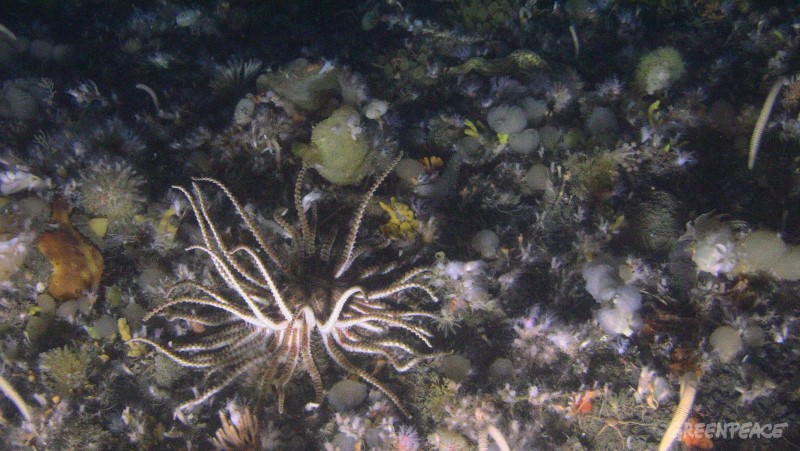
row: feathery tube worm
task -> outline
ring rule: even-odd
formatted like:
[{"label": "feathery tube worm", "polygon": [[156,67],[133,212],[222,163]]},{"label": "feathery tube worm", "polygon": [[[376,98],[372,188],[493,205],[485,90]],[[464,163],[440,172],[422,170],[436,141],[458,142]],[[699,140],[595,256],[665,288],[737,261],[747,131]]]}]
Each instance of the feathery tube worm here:
[{"label": "feathery tube worm", "polygon": [[680,398],[674,414],[659,444],[658,451],[668,451],[676,438],[678,438],[691,411],[697,391],[699,380],[698,376],[694,372],[690,371],[681,376],[680,387]]},{"label": "feathery tube worm", "polygon": [[0,390],[16,406],[19,411],[28,422],[32,422],[32,416],[30,408],[19,394],[14,388],[4,377],[0,376]]},{"label": "feathery tube worm", "polygon": [[754,128],[750,143],[748,159],[748,169],[752,170],[754,166],[755,161],[762,136],[773,107],[781,88],[786,84],[788,80],[784,76],[774,83],[766,99]]}]

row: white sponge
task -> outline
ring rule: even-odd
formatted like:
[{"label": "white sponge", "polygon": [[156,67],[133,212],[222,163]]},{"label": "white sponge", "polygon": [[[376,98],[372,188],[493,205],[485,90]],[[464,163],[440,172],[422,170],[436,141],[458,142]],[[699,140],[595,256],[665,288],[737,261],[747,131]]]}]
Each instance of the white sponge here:
[{"label": "white sponge", "polygon": [[609,264],[601,261],[596,260],[586,264],[581,272],[586,283],[586,289],[596,301],[601,303],[610,301],[616,293],[617,287],[623,283],[619,278],[616,268]]},{"label": "white sponge", "polygon": [[598,260],[586,264],[581,272],[586,283],[586,289],[596,301],[602,304],[602,308],[598,310],[596,318],[602,329],[608,334],[630,336],[641,327],[642,322],[638,312],[642,305],[641,293],[634,287],[625,285],[619,276],[615,265]]}]

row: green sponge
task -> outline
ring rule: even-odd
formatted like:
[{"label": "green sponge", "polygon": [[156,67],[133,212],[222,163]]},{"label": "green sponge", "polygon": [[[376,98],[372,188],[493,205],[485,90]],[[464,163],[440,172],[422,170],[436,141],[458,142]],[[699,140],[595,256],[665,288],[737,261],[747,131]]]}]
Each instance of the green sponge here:
[{"label": "green sponge", "polygon": [[315,126],[312,132],[311,144],[297,146],[294,150],[306,163],[314,167],[326,179],[332,183],[342,185],[354,185],[359,183],[365,175],[365,165],[369,152],[369,146],[361,125],[361,119],[359,113],[348,105],[334,111],[331,116]]},{"label": "green sponge", "polygon": [[640,90],[650,95],[668,88],[685,74],[685,64],[679,52],[675,49],[671,47],[661,47],[649,53],[641,58],[638,64],[636,72],[636,84]]}]

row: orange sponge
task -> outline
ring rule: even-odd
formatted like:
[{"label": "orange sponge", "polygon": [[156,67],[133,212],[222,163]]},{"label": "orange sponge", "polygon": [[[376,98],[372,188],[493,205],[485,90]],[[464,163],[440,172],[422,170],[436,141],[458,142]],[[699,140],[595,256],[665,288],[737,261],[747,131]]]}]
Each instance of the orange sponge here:
[{"label": "orange sponge", "polygon": [[63,198],[58,197],[53,201],[52,214],[52,219],[59,224],[59,228],[55,230],[44,232],[40,237],[37,244],[39,250],[47,256],[53,267],[53,271],[48,281],[48,291],[56,300],[63,301],[77,299],[85,291],[92,291],[97,289],[103,272],[103,259],[101,254],[95,246],[75,229],[69,219],[69,207]]}]

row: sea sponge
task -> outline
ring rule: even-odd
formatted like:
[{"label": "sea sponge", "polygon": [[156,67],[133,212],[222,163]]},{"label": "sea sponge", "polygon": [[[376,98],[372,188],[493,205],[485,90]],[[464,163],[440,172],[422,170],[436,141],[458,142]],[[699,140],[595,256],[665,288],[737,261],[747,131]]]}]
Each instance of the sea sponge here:
[{"label": "sea sponge", "polygon": [[255,108],[255,102],[249,97],[244,97],[238,101],[235,107],[234,112],[234,122],[236,125],[243,126],[249,124],[253,116]]},{"label": "sea sponge", "polygon": [[6,280],[17,272],[24,262],[28,251],[28,247],[30,240],[30,236],[23,233],[6,240],[0,234],[0,279]]},{"label": "sea sponge", "polygon": [[376,120],[383,116],[386,112],[388,110],[389,104],[382,100],[377,99],[373,99],[366,105],[365,110],[365,116],[370,119]]},{"label": "sea sponge", "polygon": [[548,107],[545,101],[536,99],[532,97],[525,97],[520,102],[520,107],[524,110],[527,120],[533,125],[537,125],[544,120],[548,112]]},{"label": "sea sponge", "polygon": [[71,45],[65,44],[58,44],[53,46],[53,52],[52,56],[54,61],[59,64],[63,64],[68,63],[72,61],[75,55],[75,49]]},{"label": "sea sponge", "polygon": [[590,135],[603,144],[610,145],[616,141],[619,128],[618,122],[612,110],[605,107],[595,107],[586,119],[585,123],[586,129]]},{"label": "sea sponge", "polygon": [[641,308],[642,302],[641,293],[636,288],[629,286],[621,286],[616,289],[610,305],[602,308],[597,312],[597,320],[599,324],[607,334],[630,336],[642,326],[642,320],[637,311]]},{"label": "sea sponge", "polygon": [[457,383],[463,382],[469,375],[472,371],[472,366],[470,361],[463,356],[456,354],[452,354],[444,357],[441,363],[441,371],[447,378]]},{"label": "sea sponge", "polygon": [[30,84],[24,79],[6,81],[0,93],[0,116],[5,118],[25,121],[33,119],[36,115],[38,111],[38,104],[37,97],[29,90]]},{"label": "sea sponge", "polygon": [[634,332],[640,328],[642,323],[640,318],[633,312],[628,312],[613,308],[605,307],[597,311],[597,322],[602,328],[604,332],[610,335],[623,335],[627,337],[631,336]]},{"label": "sea sponge", "polygon": [[93,364],[94,364],[92,354],[88,348],[73,349],[65,346],[41,354],[40,361],[40,367],[45,377],[45,381],[52,391],[62,396],[73,394],[80,391],[89,384],[89,374]]},{"label": "sea sponge", "polygon": [[3,31],[4,27],[0,24],[0,65],[7,65],[11,63],[14,56],[19,53],[25,51],[27,46],[27,40],[17,38],[13,33]]},{"label": "sea sponge", "polygon": [[679,202],[672,194],[662,191],[654,191],[647,194],[645,199],[634,203],[627,209],[625,215],[628,220],[630,230],[637,244],[644,250],[652,252],[667,251],[681,235],[682,224],[679,220]]},{"label": "sea sponge", "polygon": [[315,126],[312,132],[311,145],[297,146],[293,149],[305,162],[313,166],[326,179],[332,183],[342,185],[354,185],[359,183],[365,175],[365,167],[370,149],[365,135],[361,126],[361,119],[359,113],[351,107],[345,106],[334,111],[331,116]]},{"label": "sea sponge", "polygon": [[675,49],[671,47],[661,47],[649,53],[641,58],[636,69],[635,82],[639,89],[646,94],[651,95],[669,88],[685,74],[685,65],[680,53]]},{"label": "sea sponge", "polygon": [[684,240],[694,240],[694,245],[692,251],[692,260],[697,266],[698,270],[711,273],[716,276],[720,274],[731,275],[737,266],[738,256],[733,230],[729,224],[721,221],[720,216],[712,213],[706,213],[687,224],[687,232],[679,239]]},{"label": "sea sponge", "polygon": [[534,193],[548,192],[553,190],[553,184],[550,176],[550,172],[548,167],[542,164],[537,164],[532,166],[523,178],[524,187],[522,188],[529,190]]},{"label": "sea sponge", "polygon": [[489,110],[487,117],[487,121],[490,127],[496,132],[510,135],[516,133],[522,132],[526,128],[527,122],[527,118],[524,110],[520,107],[503,104]]},{"label": "sea sponge", "polygon": [[[369,88],[366,81],[363,76],[358,73],[354,72],[347,67],[337,67],[338,94],[340,95],[343,104],[353,106],[354,108],[364,104],[370,99]],[[328,68],[334,67],[331,63],[326,63]]]},{"label": "sea sponge", "polygon": [[612,300],[616,292],[616,288],[624,284],[619,276],[618,269],[609,262],[607,262],[602,259],[597,259],[586,263],[582,270],[582,275],[585,282],[585,289],[597,302],[604,303]]},{"label": "sea sponge", "polygon": [[301,58],[292,62],[282,69],[273,73],[266,73],[259,76],[256,82],[259,93],[271,90],[290,102],[296,107],[305,111],[313,111],[321,109],[339,89],[338,71],[334,66],[327,64],[321,65],[312,63],[305,59]]},{"label": "sea sponge", "polygon": [[417,160],[410,158],[403,158],[395,165],[394,172],[401,180],[407,183],[411,186],[414,186],[418,184],[421,176],[426,172],[425,166]]},{"label": "sea sponge", "polygon": [[35,39],[31,41],[29,47],[29,51],[32,57],[37,60],[43,63],[47,63],[53,60],[54,45],[50,42],[45,40],[39,39]]},{"label": "sea sponge", "polygon": [[730,362],[742,348],[743,342],[739,331],[729,326],[720,326],[713,332],[709,338],[709,343],[719,358],[720,362],[724,364]]},{"label": "sea sponge", "polygon": [[521,132],[513,134],[509,136],[508,143],[509,147],[515,152],[523,154],[529,154],[537,150],[541,143],[539,135],[535,129],[527,129]]},{"label": "sea sponge", "polygon": [[630,336],[642,326],[642,320],[638,312],[642,305],[642,296],[637,288],[625,285],[619,276],[619,271],[612,263],[603,258],[599,258],[587,263],[581,272],[586,283],[586,289],[596,301],[603,305],[597,312],[596,317],[598,323],[606,334]]},{"label": "sea sponge", "polygon": [[642,307],[642,296],[638,289],[627,285],[616,289],[616,295],[613,300],[614,307],[622,312],[631,313],[637,312]]},{"label": "sea sponge", "polygon": [[506,358],[496,358],[490,366],[488,372],[490,383],[494,383],[502,385],[513,376],[514,365],[513,365],[512,361]]},{"label": "sea sponge", "polygon": [[48,291],[56,300],[63,301],[76,299],[82,295],[84,291],[93,291],[97,289],[103,272],[103,258],[97,248],[74,228],[69,219],[69,208],[64,198],[58,197],[53,201],[52,214],[53,220],[59,224],[59,228],[42,233],[37,244],[39,250],[49,258],[53,271],[48,280]]},{"label": "sea sponge", "polygon": [[378,205],[388,214],[390,218],[388,222],[380,226],[379,230],[386,237],[393,240],[400,240],[413,243],[416,239],[420,230],[420,224],[411,208],[405,204],[392,197],[389,204],[380,201]]},{"label": "sea sponge", "polygon": [[473,250],[480,254],[482,258],[488,259],[492,259],[496,257],[500,246],[500,238],[493,230],[483,229],[474,234],[471,241],[471,246]]},{"label": "sea sponge", "polygon": [[343,379],[332,386],[327,393],[327,399],[331,406],[335,411],[340,412],[351,410],[363,402],[367,395],[367,386],[363,383],[359,381],[347,379]]},{"label": "sea sponge", "polygon": [[738,270],[745,273],[753,273],[764,272],[780,280],[800,280],[800,246],[786,244],[781,238],[779,233],[767,230],[759,230],[750,234],[737,245],[737,253],[740,258]]},{"label": "sea sponge", "polygon": [[728,276],[763,273],[780,280],[800,281],[800,245],[792,245],[785,243],[777,232],[766,230],[754,231],[741,240],[737,240],[734,229],[739,223],[735,222],[723,222],[718,214],[706,213],[687,224],[687,231],[681,239],[692,243],[692,259],[698,270],[716,275],[723,274]]},{"label": "sea sponge", "polygon": [[81,171],[77,191],[79,204],[83,210],[95,216],[106,217],[112,220],[121,220],[130,219],[139,212],[144,203],[145,199],[141,192],[141,187],[144,183],[143,179],[139,177],[131,166],[122,162],[113,162],[102,160],[91,165],[85,171]]},{"label": "sea sponge", "polygon": [[611,152],[601,152],[589,157],[584,154],[574,153],[566,160],[566,166],[571,175],[570,181],[574,192],[578,197],[604,201],[611,198],[614,194],[616,186],[619,180],[619,175],[617,167],[617,162]]},{"label": "sea sponge", "polygon": [[538,130],[540,141],[544,148],[550,151],[555,151],[558,147],[561,140],[561,131],[554,126],[550,125],[545,125]]}]

